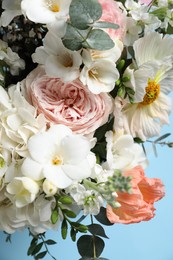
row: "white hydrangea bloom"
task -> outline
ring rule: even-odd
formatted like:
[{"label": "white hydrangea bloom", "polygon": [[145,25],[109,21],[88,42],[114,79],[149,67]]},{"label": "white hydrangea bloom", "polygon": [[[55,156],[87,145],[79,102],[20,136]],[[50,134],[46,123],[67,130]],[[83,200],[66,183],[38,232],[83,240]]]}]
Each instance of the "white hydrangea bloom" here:
[{"label": "white hydrangea bloom", "polygon": [[0,101],[0,108],[2,108],[0,124],[1,130],[0,137],[1,135],[1,142],[4,148],[12,150],[16,152],[22,156],[26,156],[27,152],[27,142],[30,137],[41,129],[46,127],[46,122],[43,115],[41,114],[38,116],[35,108],[28,103],[22,95],[20,91],[20,86],[19,82],[16,86],[10,87],[8,93],[5,93],[3,89],[0,89],[0,91],[3,95]]},{"label": "white hydrangea bloom", "polygon": [[72,81],[78,78],[80,71],[79,73],[80,66],[82,63],[82,59],[80,53],[76,51],[71,51],[64,47],[64,46],[61,39],[54,33],[52,31],[48,31],[48,32],[45,37],[44,42],[44,46],[38,47],[35,52],[32,56],[33,61],[43,65],[45,65],[45,71],[48,76],[52,77],[56,77],[61,79],[65,82]]},{"label": "white hydrangea bloom", "polygon": [[148,162],[143,150],[141,146],[133,141],[133,137],[130,135],[125,135],[122,133],[113,133],[112,131],[108,131],[106,134],[107,148],[107,160],[105,164],[103,166],[107,169],[113,170],[117,169],[122,170],[122,171],[131,169],[138,165],[140,165],[145,169],[148,164]]},{"label": "white hydrangea bloom", "polygon": [[[93,165],[91,165],[92,159],[90,159],[96,156],[90,152],[91,146],[89,140],[81,135],[77,135],[73,134],[71,130],[67,127],[63,125],[54,125],[46,132],[40,132],[30,138],[28,142],[29,157],[24,160],[22,167],[22,171],[25,176],[29,177],[34,180],[41,180],[45,178],[58,188],[62,189],[67,187],[72,184],[76,180],[81,180],[90,176],[92,172]],[[30,170],[32,167],[32,171]]]}]

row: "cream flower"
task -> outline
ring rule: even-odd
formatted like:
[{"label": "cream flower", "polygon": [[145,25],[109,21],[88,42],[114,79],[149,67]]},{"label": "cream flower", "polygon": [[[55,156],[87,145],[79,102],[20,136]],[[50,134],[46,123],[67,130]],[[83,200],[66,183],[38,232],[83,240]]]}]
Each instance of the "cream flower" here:
[{"label": "cream flower", "polygon": [[145,169],[148,164],[147,159],[145,155],[141,146],[133,141],[133,139],[131,135],[125,135],[122,133],[114,133],[110,131],[106,133],[107,149],[107,160],[104,166],[106,169],[113,170],[118,169],[123,171],[128,169],[132,169],[134,167],[138,165],[140,165]]},{"label": "cream flower", "polygon": [[15,177],[6,187],[8,194],[6,194],[7,197],[19,208],[23,207],[34,201],[39,191],[39,187],[38,183],[31,179],[27,177]]},{"label": "cream flower", "polygon": [[136,65],[130,66],[129,72],[131,75],[131,81],[129,87],[132,87],[135,91],[134,100],[134,104],[125,104],[122,110],[124,123],[124,126],[126,133],[130,133],[133,137],[138,137],[144,140],[153,136],[159,135],[161,126],[169,123],[169,114],[171,111],[171,100],[168,96],[169,93],[173,88],[172,82],[173,78],[173,67],[172,63],[173,53],[173,44],[172,39],[168,37],[164,38],[160,34],[153,32],[136,41],[134,45],[134,49],[136,62]]},{"label": "cream flower", "polygon": [[46,127],[44,116],[41,114],[38,116],[35,108],[28,103],[22,95],[20,91],[20,84],[10,87],[8,93],[6,94],[1,90],[3,94],[2,99],[0,102],[0,105],[3,109],[0,122],[1,130],[0,136],[3,147],[11,150],[16,152],[22,156],[26,156],[27,152],[27,143],[28,139],[40,129],[45,128]]},{"label": "cream flower", "polygon": [[[109,57],[110,52],[106,52],[101,55],[100,52],[94,51],[84,51],[83,58],[84,66],[80,74],[80,79],[83,84],[87,86],[92,93],[97,94],[104,92],[109,92],[114,88],[115,84],[119,77],[119,73],[116,67],[115,62],[115,58],[111,59],[103,58],[101,57],[107,56]],[[119,55],[115,55],[116,59]],[[114,53],[113,56],[114,58]]]},{"label": "cream flower", "polygon": [[50,77],[56,77],[61,79],[62,81],[67,82],[72,81],[78,78],[79,76],[79,69],[82,62],[82,59],[80,53],[75,51],[71,51],[65,48],[63,44],[62,45],[62,40],[54,33],[50,31],[46,34],[46,36],[44,40],[44,46],[42,47],[38,47],[35,52],[32,56],[34,62],[45,65],[45,70],[46,74]]},{"label": "cream flower", "polygon": [[36,0],[38,1],[32,0],[22,0],[21,5],[22,10],[25,15],[32,21],[36,23],[50,24],[58,22],[61,22],[62,20],[66,21],[69,10],[69,5],[70,7],[71,0]]},{"label": "cream flower", "polygon": [[2,26],[7,26],[11,22],[13,18],[19,15],[22,15],[21,8],[20,3],[21,5],[21,0],[2,0],[2,9],[4,9],[0,18],[1,18],[1,22]]},{"label": "cream flower", "polygon": [[19,57],[17,53],[12,51],[12,50],[8,45],[7,43],[1,40],[0,41],[0,60],[1,60],[5,61],[8,66],[10,67],[10,71],[12,75],[18,75],[20,69],[24,69],[25,68],[25,64],[24,60]]},{"label": "cream flower", "polygon": [[[85,178],[90,177],[93,165],[90,165],[90,158],[96,157],[90,151],[90,143],[85,137],[78,135],[74,135],[71,130],[67,127],[63,125],[54,125],[46,132],[41,132],[30,138],[28,142],[28,148],[30,156],[25,159],[22,166],[22,171],[25,176],[29,177],[34,180],[41,180],[45,178],[58,188],[65,188],[72,184],[74,180],[81,180]],[[32,167],[32,171],[30,170]]]}]

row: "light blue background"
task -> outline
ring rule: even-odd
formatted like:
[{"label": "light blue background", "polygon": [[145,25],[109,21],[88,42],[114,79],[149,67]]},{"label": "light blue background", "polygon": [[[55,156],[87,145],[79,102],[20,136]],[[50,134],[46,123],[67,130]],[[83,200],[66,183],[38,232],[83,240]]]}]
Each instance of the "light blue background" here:
[{"label": "light blue background", "polygon": [[[149,221],[136,224],[126,225],[116,225],[109,227],[105,227],[106,232],[110,239],[105,241],[106,246],[102,256],[107,258],[110,260],[173,260],[173,166],[173,148],[164,147],[157,146],[158,156],[156,159],[151,146],[149,143],[147,147],[147,152],[150,164],[146,172],[147,176],[161,178],[165,185],[166,191],[166,196],[160,201],[155,204],[156,209],[156,214],[155,218]],[[21,260],[34,259],[25,255],[30,242],[27,232],[17,232],[12,237],[12,244],[6,243],[5,240],[5,236],[1,231],[0,236],[0,260]],[[59,233],[61,232],[48,232],[47,237],[57,241],[57,245],[53,246],[49,246],[51,253],[55,256],[57,260],[78,260],[80,257],[77,251],[76,245],[69,237],[67,240],[63,241]],[[162,134],[168,132],[172,133],[172,135],[166,140],[173,141],[173,116],[171,114],[171,126],[163,128]],[[43,259],[48,260],[53,259],[47,256]],[[88,220],[88,224],[90,224],[89,219]]]}]

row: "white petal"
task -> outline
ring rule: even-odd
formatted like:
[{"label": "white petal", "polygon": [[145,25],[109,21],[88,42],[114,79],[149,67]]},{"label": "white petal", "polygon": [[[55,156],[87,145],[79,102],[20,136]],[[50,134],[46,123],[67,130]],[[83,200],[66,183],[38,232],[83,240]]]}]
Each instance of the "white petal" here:
[{"label": "white petal", "polygon": [[42,167],[43,169],[42,165],[29,158],[26,158],[23,163],[21,169],[22,172],[24,176],[25,176],[37,181],[43,179],[44,177],[42,171]]}]

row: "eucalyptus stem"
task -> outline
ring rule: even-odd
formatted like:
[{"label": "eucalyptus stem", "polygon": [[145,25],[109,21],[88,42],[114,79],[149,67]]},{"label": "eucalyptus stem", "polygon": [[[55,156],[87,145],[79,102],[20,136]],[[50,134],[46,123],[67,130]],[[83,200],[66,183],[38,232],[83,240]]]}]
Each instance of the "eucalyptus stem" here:
[{"label": "eucalyptus stem", "polygon": [[[93,257],[96,258],[97,257],[96,252],[95,239],[95,235],[92,235],[93,239]],[[94,216],[90,215],[91,220],[91,224],[94,224],[93,217]]]}]

